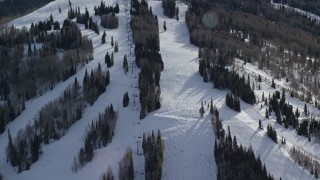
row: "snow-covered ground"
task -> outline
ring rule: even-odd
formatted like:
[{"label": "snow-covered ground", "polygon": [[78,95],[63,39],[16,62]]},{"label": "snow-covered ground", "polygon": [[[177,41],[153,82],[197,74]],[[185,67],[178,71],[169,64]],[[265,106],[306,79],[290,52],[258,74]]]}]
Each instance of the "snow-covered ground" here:
[{"label": "snow-covered ground", "polygon": [[305,11],[301,9],[292,7],[286,4],[278,3],[274,3],[273,0],[271,1],[273,2],[271,2],[274,7],[278,9],[282,6],[285,8],[292,10],[303,15],[304,15],[313,20],[316,20],[318,24],[320,20],[320,17],[318,15]]},{"label": "snow-covered ground", "polygon": [[[162,103],[161,109],[150,114],[143,120],[139,120],[139,103],[133,104],[133,97],[139,94],[137,87],[139,69],[134,67],[125,75],[122,66],[124,53],[128,55],[129,64],[135,59],[130,55],[131,35],[128,42],[128,27],[129,13],[124,11],[129,2],[128,0],[106,2],[107,6],[119,2],[120,7],[119,22],[119,28],[115,30],[105,29],[100,26],[100,35],[96,35],[92,30],[85,30],[81,24],[82,33],[92,39],[94,48],[94,60],[78,71],[76,75],[59,84],[51,91],[26,103],[26,109],[23,113],[7,126],[13,136],[28,123],[32,123],[32,119],[46,103],[59,96],[68,85],[77,77],[81,83],[86,69],[90,70],[97,67],[99,62],[102,64],[103,69],[108,69],[104,63],[104,57],[107,51],[112,52],[110,41],[112,35],[119,44],[119,52],[115,54],[115,65],[110,69],[111,82],[107,89],[92,106],[87,106],[82,119],[74,124],[63,138],[49,145],[43,146],[43,153],[38,161],[32,165],[30,170],[17,174],[6,161],[5,150],[7,143],[7,133],[0,135],[0,171],[6,178],[11,180],[28,179],[32,180],[43,179],[97,179],[111,166],[116,177],[118,173],[118,163],[124,154],[127,147],[131,146],[134,152],[137,152],[137,143],[143,133],[160,130],[164,139],[165,145],[163,171],[162,179],[169,180],[191,180],[195,179],[208,180],[216,179],[216,166],[213,153],[213,146],[215,138],[211,125],[208,108],[204,117],[200,117],[199,110],[202,100],[206,107],[212,98],[214,103],[220,110],[220,116],[225,127],[230,126],[232,134],[237,136],[238,143],[242,143],[246,147],[252,146],[255,154],[260,155],[262,162],[266,164],[268,171],[277,179],[309,179],[313,178],[307,171],[295,164],[288,154],[287,149],[293,145],[302,147],[314,155],[320,156],[319,146],[308,142],[306,138],[297,136],[293,130],[288,130],[276,124],[274,119],[268,120],[264,118],[265,109],[241,103],[242,112],[238,113],[228,108],[225,104],[225,96],[228,91],[220,91],[213,89],[211,83],[203,83],[198,71],[198,48],[189,43],[189,35],[184,18],[187,8],[185,4],[178,2],[180,20],[169,19],[163,15],[161,1],[148,1],[153,11],[158,16],[160,33],[160,48],[165,67],[160,80]],[[111,102],[119,114],[113,141],[106,147],[94,151],[94,159],[77,173],[72,173],[71,168],[72,161],[83,144],[82,140],[89,123],[96,118]],[[55,20],[62,22],[67,16],[68,1],[57,0],[30,14],[15,20],[9,23],[19,27],[28,26],[32,22],[47,19],[52,13]],[[265,135],[265,130],[258,130],[258,122],[260,118],[265,128],[269,122],[276,127],[278,135],[286,138],[288,145],[277,145]],[[144,179],[144,156],[134,154],[135,179]],[[86,6],[93,16],[93,5],[100,5],[100,0],[79,0],[72,3],[74,7],[80,6],[82,13]],[[253,71],[269,79],[273,79],[248,63],[243,67],[248,71]],[[125,91],[129,91],[130,105],[126,108],[122,108],[122,98]],[[273,92],[266,83],[262,83],[262,90],[256,90],[256,95],[261,95],[262,91]],[[290,102],[302,109],[304,104],[298,100],[287,98]],[[104,29],[107,35],[107,41],[106,45],[101,45],[101,36]],[[163,32],[162,25],[166,21],[167,31]],[[139,144],[138,153],[142,152],[141,143]],[[58,11],[60,5],[62,11],[61,15]]]}]

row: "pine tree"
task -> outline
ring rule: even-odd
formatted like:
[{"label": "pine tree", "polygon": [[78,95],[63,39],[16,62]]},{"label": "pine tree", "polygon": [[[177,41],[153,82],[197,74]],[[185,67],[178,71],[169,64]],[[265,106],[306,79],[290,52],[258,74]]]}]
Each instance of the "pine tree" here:
[{"label": "pine tree", "polygon": [[275,89],[276,87],[274,80],[274,79],[273,77],[271,87]]},{"label": "pine tree", "polygon": [[112,37],[111,35],[111,46],[114,47],[113,35]]},{"label": "pine tree", "polygon": [[118,52],[119,48],[118,46],[118,42],[116,40],[114,48],[114,52]]},{"label": "pine tree", "polygon": [[134,167],[133,162],[132,155],[131,153],[129,166],[128,173],[128,180],[134,180]]},{"label": "pine tree", "polygon": [[269,113],[267,107],[266,109],[265,116],[268,120],[269,118]]},{"label": "pine tree", "polygon": [[109,69],[106,73],[105,83],[107,87],[110,83],[110,76]]},{"label": "pine tree", "polygon": [[213,99],[211,97],[210,108],[210,114],[213,115],[214,113],[213,103]]},{"label": "pine tree", "polygon": [[261,124],[261,119],[259,119],[259,129],[263,129],[262,122]]},{"label": "pine tree", "polygon": [[124,55],[123,66],[124,72],[127,73],[129,69],[128,64],[127,57],[128,56]]},{"label": "pine tree", "polygon": [[123,107],[127,107],[129,103],[129,99],[130,101],[129,97],[128,92],[126,92],[123,97]]},{"label": "pine tree", "polygon": [[102,44],[105,44],[106,42],[106,35],[105,30],[102,36]]},{"label": "pine tree", "polygon": [[13,167],[17,165],[18,164],[17,159],[17,152],[15,147],[13,143],[12,136],[11,138],[10,130],[8,130],[8,143],[7,150],[6,154],[7,152],[7,157],[10,162],[12,166]]},{"label": "pine tree", "polygon": [[85,162],[90,162],[92,160],[93,156],[93,147],[91,143],[91,137],[89,136],[87,136],[85,140],[85,145],[84,149],[85,153]]},{"label": "pine tree", "polygon": [[114,64],[114,53],[112,51],[110,59],[111,65],[112,67]]},{"label": "pine tree", "polygon": [[276,144],[277,142],[277,134],[274,128],[269,124],[268,123],[267,130],[267,134]]},{"label": "pine tree", "polygon": [[304,113],[306,117],[308,113],[307,105],[305,103],[304,108]]},{"label": "pine tree", "polygon": [[107,54],[105,56],[105,63],[106,63],[108,68],[112,67],[113,63],[113,53],[112,53],[110,58],[110,56],[107,51]]},{"label": "pine tree", "polygon": [[262,82],[261,75],[259,73],[258,78],[258,82]]},{"label": "pine tree", "polygon": [[31,57],[32,55],[31,43],[29,41],[28,46],[28,57]]},{"label": "pine tree", "polygon": [[242,111],[241,110],[240,103],[240,101],[238,97],[234,97],[234,110],[238,112]]},{"label": "pine tree", "polygon": [[177,5],[175,11],[176,20],[179,21],[179,9]]},{"label": "pine tree", "polygon": [[203,104],[203,102],[201,102],[201,107],[199,111],[199,112],[201,116],[202,118],[205,112]]},{"label": "pine tree", "polygon": [[164,21],[163,26],[164,31],[168,30],[167,29],[166,25],[166,21]]}]

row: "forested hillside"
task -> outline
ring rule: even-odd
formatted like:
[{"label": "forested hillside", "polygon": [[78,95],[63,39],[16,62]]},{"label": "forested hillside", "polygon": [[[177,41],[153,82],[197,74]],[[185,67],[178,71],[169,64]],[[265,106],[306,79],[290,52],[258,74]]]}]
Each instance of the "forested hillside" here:
[{"label": "forested hillside", "polygon": [[1,19],[2,18],[7,17],[24,14],[25,13],[28,11],[33,10],[40,7],[45,5],[54,0],[32,0],[32,2],[31,4],[29,0],[4,0],[0,2],[0,21]]},{"label": "forested hillside", "polygon": [[[46,92],[53,89],[58,82],[64,81],[76,73],[77,69],[83,66],[92,59],[93,48],[91,40],[83,37],[77,25],[69,20],[65,20],[60,28],[59,22],[54,22],[52,15],[49,20],[42,22],[32,23],[29,29],[27,28],[17,29],[13,26],[2,29],[0,33],[0,86],[0,115],[0,133],[3,133],[6,125],[21,113],[24,109],[25,101],[29,100]],[[47,32],[53,30],[52,34]]]},{"label": "forested hillside", "polygon": [[293,95],[307,102],[313,102],[317,107],[320,95],[318,90],[320,85],[318,78],[320,65],[319,61],[320,53],[319,38],[317,35],[320,30],[320,27],[316,20],[310,17],[282,6],[277,9],[268,1],[261,0],[255,1],[239,1],[231,0],[229,1],[191,1],[190,7],[186,16],[186,20],[190,33],[190,42],[198,46],[203,48],[204,53],[202,53],[204,58],[212,60],[217,63],[231,65],[234,58],[239,58],[257,65],[261,69],[268,70],[278,79],[284,78],[290,85],[290,90]]},{"label": "forested hillside", "polygon": [[[108,1],[94,0],[55,0],[28,14],[10,22],[0,30],[0,179],[44,179],[48,180],[63,179],[100,179],[104,180],[125,179],[168,180],[221,179],[294,179],[313,180],[319,178],[320,164],[319,154],[320,132],[319,88],[320,66],[319,24],[315,15],[318,6],[316,1],[290,1],[248,0],[215,0],[203,1],[193,0],[186,2],[170,0],[112,0]],[[0,4],[14,4],[22,1],[18,11],[43,5],[34,0],[27,6],[23,0],[6,1]]]}]

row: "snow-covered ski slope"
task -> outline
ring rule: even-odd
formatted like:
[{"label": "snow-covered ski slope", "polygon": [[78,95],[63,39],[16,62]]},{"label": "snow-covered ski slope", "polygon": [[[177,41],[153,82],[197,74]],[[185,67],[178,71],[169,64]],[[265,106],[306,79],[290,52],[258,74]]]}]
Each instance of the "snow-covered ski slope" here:
[{"label": "snow-covered ski slope", "polygon": [[[72,126],[65,136],[59,140],[43,147],[43,153],[38,161],[32,165],[30,170],[17,174],[13,168],[6,162],[5,151],[8,137],[6,132],[0,136],[0,171],[8,180],[42,180],[59,179],[63,180],[78,179],[99,179],[106,170],[111,167],[116,177],[118,173],[118,163],[129,146],[137,153],[137,140],[143,133],[160,130],[164,139],[165,145],[163,171],[162,180],[212,180],[216,179],[216,166],[213,153],[213,148],[215,137],[211,126],[210,117],[207,108],[204,118],[200,117],[199,110],[202,100],[207,106],[211,98],[220,111],[220,116],[225,127],[229,126],[233,135],[237,136],[237,141],[247,147],[251,145],[256,155],[260,155],[262,162],[266,164],[268,171],[277,179],[314,179],[308,172],[293,162],[287,152],[288,147],[295,145],[301,147],[314,155],[320,156],[319,146],[308,142],[306,138],[297,136],[293,130],[288,130],[279,125],[275,125],[278,134],[285,137],[288,145],[277,145],[265,135],[265,130],[258,130],[258,120],[262,118],[264,127],[269,123],[276,124],[274,119],[268,120],[264,118],[265,109],[241,103],[242,113],[237,113],[225,106],[225,96],[228,91],[220,91],[212,88],[212,84],[204,83],[198,72],[198,48],[190,44],[189,35],[184,18],[188,6],[177,1],[180,20],[169,19],[163,15],[161,1],[148,1],[154,13],[158,16],[160,33],[160,49],[165,68],[162,73],[160,82],[162,101],[162,108],[150,114],[143,120],[139,120],[139,103],[136,97],[136,106],[134,106],[133,97],[139,95],[137,85],[139,69],[133,67],[126,76],[123,70],[122,65],[124,53],[128,55],[129,64],[135,59],[130,55],[131,35],[128,42],[128,29],[127,25],[130,15],[124,11],[129,2],[128,0],[108,0],[105,5],[113,5],[117,2],[120,6],[119,23],[119,28],[115,30],[104,29],[100,26],[100,35],[96,35],[92,30],[85,30],[81,24],[82,34],[92,39],[94,50],[94,60],[89,63],[82,69],[78,69],[76,75],[59,84],[52,90],[39,97],[27,102],[25,111],[17,118],[7,126],[14,138],[18,131],[29,123],[33,123],[33,119],[43,105],[58,97],[69,84],[77,77],[81,84],[86,69],[90,70],[97,67],[100,62],[104,70],[108,68],[104,63],[104,57],[107,51],[111,54],[112,50],[110,43],[111,35],[119,44],[119,52],[115,54],[115,64],[110,69],[111,82],[107,89],[92,106],[87,107],[82,118]],[[71,166],[73,160],[83,143],[83,138],[89,123],[96,118],[111,102],[119,114],[114,137],[111,143],[104,148],[99,149],[94,152],[94,159],[77,173],[72,173]],[[35,22],[49,18],[50,14],[61,23],[67,17],[68,1],[62,0],[57,0],[30,14],[15,20],[10,23],[17,27],[30,26],[31,22]],[[94,14],[93,7],[100,4],[100,0],[80,0],[71,2],[73,7],[80,7],[82,13],[88,7],[90,15]],[[144,156],[134,154],[135,179],[144,179]],[[122,98],[125,91],[129,91],[130,101],[129,107],[122,108]],[[262,91],[272,92],[268,84],[262,83],[262,90],[255,92],[261,96]],[[107,42],[104,46],[100,43],[103,30],[107,32]],[[289,102],[303,109],[303,103],[293,99]],[[245,71],[253,70],[258,73],[263,73],[247,63]],[[164,32],[162,28],[165,19],[168,30]],[[62,10],[61,15],[58,11],[59,5]],[[140,142],[138,151],[142,153]],[[99,21],[98,16],[93,19]]]}]

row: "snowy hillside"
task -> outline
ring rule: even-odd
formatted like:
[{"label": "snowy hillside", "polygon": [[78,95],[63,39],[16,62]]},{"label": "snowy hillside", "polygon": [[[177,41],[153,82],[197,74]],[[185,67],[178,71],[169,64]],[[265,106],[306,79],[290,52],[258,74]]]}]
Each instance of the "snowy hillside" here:
[{"label": "snowy hillside", "polygon": [[[43,153],[40,158],[30,169],[19,174],[7,162],[5,152],[8,140],[7,132],[0,135],[0,171],[7,180],[78,179],[99,179],[107,170],[110,165],[117,178],[119,163],[129,145],[135,151],[134,157],[135,179],[144,179],[144,157],[136,154],[137,150],[141,153],[141,141],[137,144],[143,133],[160,130],[165,143],[164,159],[162,179],[167,180],[191,180],[195,179],[208,180],[216,179],[217,169],[213,152],[215,137],[211,124],[209,111],[207,107],[211,98],[219,110],[225,128],[230,127],[232,135],[236,136],[239,143],[246,147],[252,146],[255,154],[260,156],[268,171],[277,179],[315,179],[310,173],[295,163],[290,157],[288,151],[291,146],[299,146],[316,157],[320,157],[319,145],[308,141],[305,137],[298,136],[294,130],[287,129],[275,123],[275,117],[268,119],[264,118],[265,106],[261,109],[259,105],[251,106],[241,101],[241,113],[236,112],[227,107],[225,103],[225,97],[228,91],[220,91],[213,88],[211,83],[204,83],[198,71],[199,67],[198,48],[189,43],[189,33],[185,21],[186,4],[178,2],[180,20],[170,19],[164,16],[160,1],[149,1],[152,10],[158,17],[160,33],[160,51],[164,64],[164,70],[160,79],[162,103],[161,108],[153,113],[149,113],[145,119],[139,120],[139,98],[135,98],[136,104],[133,103],[133,98],[139,96],[139,89],[137,89],[139,69],[133,65],[134,57],[129,52],[134,50],[128,24],[130,17],[129,11],[125,11],[130,4],[129,0],[114,0],[105,3],[112,6],[116,3],[120,4],[119,23],[119,28],[112,30],[103,28],[99,25],[100,35],[96,35],[93,31],[85,29],[83,25],[79,25],[83,35],[87,36],[92,39],[94,50],[94,59],[82,68],[78,70],[76,74],[67,80],[58,84],[54,89],[26,103],[26,110],[7,126],[13,137],[29,123],[33,123],[33,119],[44,105],[61,95],[64,89],[77,78],[81,85],[85,70],[90,70],[96,68],[100,62],[103,70],[110,69],[111,82],[105,93],[101,95],[93,105],[86,108],[81,119],[70,128],[66,135],[59,140],[47,145],[43,145]],[[94,151],[94,158],[76,174],[71,171],[71,166],[74,158],[83,144],[83,140],[89,123],[96,120],[99,114],[111,103],[119,114],[115,132],[112,142],[105,147]],[[61,24],[67,16],[69,6],[67,1],[57,0],[25,16],[14,20],[9,24],[21,28],[25,26],[30,26],[31,22],[35,22],[48,19],[51,13]],[[252,81],[259,73],[263,78],[260,90],[254,90],[258,98],[263,92],[270,93],[274,92],[269,83],[272,77],[248,63],[242,66],[242,60],[235,60],[240,73],[250,74]],[[260,118],[264,127],[270,123],[275,127],[279,138],[283,136],[287,140],[287,145],[275,144],[266,134],[266,128],[262,130],[258,129],[258,122]],[[119,52],[115,54],[115,65],[109,69],[104,62],[104,57],[107,51],[111,53],[113,49],[110,44],[111,35],[119,44]],[[100,4],[100,0],[81,0],[72,2],[74,7],[79,6],[82,12],[87,6],[90,15],[94,15],[93,7]],[[303,111],[304,103],[287,95],[287,100],[294,106]],[[129,108],[122,108],[122,97],[127,90],[130,98]],[[123,56],[128,55],[129,71],[126,75],[122,68]],[[200,118],[199,109],[203,101],[207,111],[204,116]],[[101,35],[103,31],[107,34],[107,44],[101,44]],[[286,83],[276,82],[279,90]],[[310,108],[315,115],[320,114],[319,110]],[[166,21],[167,31],[162,29],[164,20]],[[61,15],[58,10],[59,5],[62,11]],[[99,16],[94,16],[94,20],[98,20]]]}]

